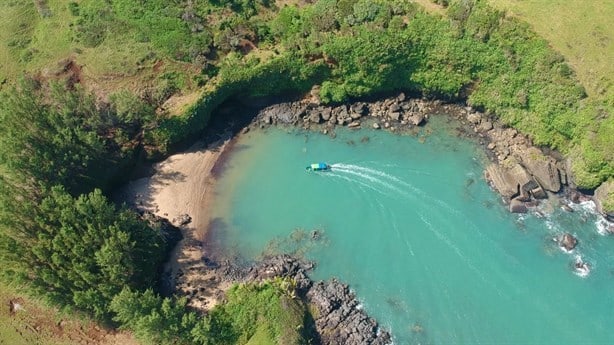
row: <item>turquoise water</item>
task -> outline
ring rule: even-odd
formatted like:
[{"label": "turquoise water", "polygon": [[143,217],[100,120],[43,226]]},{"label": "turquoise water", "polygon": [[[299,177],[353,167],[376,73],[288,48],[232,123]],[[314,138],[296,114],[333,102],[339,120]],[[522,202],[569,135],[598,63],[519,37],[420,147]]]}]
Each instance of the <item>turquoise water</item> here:
[{"label": "turquoise water", "polygon": [[[399,136],[376,130],[338,131],[336,140],[320,134],[276,129],[249,132],[237,145],[218,184],[216,206],[212,215],[222,231],[215,234],[225,251],[250,259],[259,257],[264,252],[287,251],[304,255],[319,264],[311,276],[317,279],[337,277],[351,286],[367,311],[394,334],[395,344],[614,344],[614,239],[598,233],[598,218],[590,212],[591,204],[574,205],[575,213],[565,213],[553,202],[544,204],[538,213],[521,216],[510,214],[482,177],[484,162],[476,145],[454,136],[439,117],[433,125],[417,136]],[[574,253],[564,253],[551,239],[563,231],[572,232],[580,241]],[[571,267],[577,256],[590,263],[592,270],[586,278],[575,274]],[[331,172],[305,172],[305,165],[323,160],[333,165]],[[321,235],[312,239],[314,229]]]}]

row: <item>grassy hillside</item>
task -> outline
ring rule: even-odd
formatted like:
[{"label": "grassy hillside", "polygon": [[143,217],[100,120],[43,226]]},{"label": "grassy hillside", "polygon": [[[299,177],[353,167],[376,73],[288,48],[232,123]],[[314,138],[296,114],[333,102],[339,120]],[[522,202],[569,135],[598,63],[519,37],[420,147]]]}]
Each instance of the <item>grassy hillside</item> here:
[{"label": "grassy hillside", "polygon": [[[98,327],[95,323],[66,314],[45,306],[40,301],[18,294],[15,290],[4,285],[0,284],[0,303],[2,307],[0,311],[0,344],[15,345],[29,345],[33,344],[46,345],[68,345],[81,344],[104,345],[134,345],[138,344],[129,334],[110,331]],[[11,301],[20,305],[15,311],[10,311],[9,306]]]},{"label": "grassy hillside", "polygon": [[[120,89],[126,89],[139,94],[143,94],[165,82],[171,76],[181,84],[171,91],[176,92],[180,89],[187,93],[196,87],[193,77],[200,73],[199,67],[164,54],[162,48],[156,45],[147,38],[139,37],[134,23],[123,21],[99,21],[86,28],[104,36],[99,42],[92,42],[90,37],[79,37],[79,28],[85,25],[82,16],[99,19],[104,18],[102,6],[96,5],[103,2],[87,0],[70,1],[60,0],[7,0],[0,2],[0,11],[3,15],[0,26],[0,84],[13,82],[24,73],[37,74],[44,78],[53,78],[62,72],[67,60],[75,61],[79,68],[76,72],[76,79],[84,86],[103,98]],[[124,1],[131,5],[136,1]]]},{"label": "grassy hillside", "polygon": [[[226,0],[204,1],[166,0],[6,0],[0,2],[0,156],[0,278],[27,283],[30,292],[60,306],[70,308],[135,331],[136,337],[156,344],[227,343],[307,342],[298,331],[306,307],[294,299],[286,281],[234,288],[229,302],[204,319],[185,309],[185,299],[163,298],[151,290],[157,268],[169,243],[161,228],[109,202],[101,192],[138,153],[164,154],[202,132],[215,108],[230,99],[306,92],[318,84],[322,102],[335,103],[402,90],[451,101],[464,101],[530,136],[535,144],[555,148],[572,157],[572,167],[579,187],[593,188],[614,175],[614,128],[610,65],[600,63],[612,57],[611,51],[591,50],[564,36],[546,42],[525,23],[489,6],[488,0],[451,0],[447,9],[430,4],[427,12],[410,0]],[[612,36],[607,23],[609,4],[584,12],[575,0],[559,15],[595,15],[601,26],[586,31],[607,47]],[[551,48],[568,44],[578,54],[587,50],[590,64],[568,57],[577,70],[570,69],[563,55]],[[541,18],[535,1],[524,4],[528,21],[553,22],[546,7]],[[578,21],[570,21],[566,30],[583,38]],[[10,343],[20,341],[12,330],[1,333]],[[292,302],[292,308],[279,308]]]},{"label": "grassy hillside", "polygon": [[521,1],[507,0],[488,0],[491,4],[498,8],[507,10],[513,15],[529,23],[536,32],[549,41],[553,48],[562,53],[576,72],[579,78],[590,96],[602,97],[606,96],[614,100],[614,35],[614,25],[612,21],[614,17],[614,2],[606,0],[525,0]]}]

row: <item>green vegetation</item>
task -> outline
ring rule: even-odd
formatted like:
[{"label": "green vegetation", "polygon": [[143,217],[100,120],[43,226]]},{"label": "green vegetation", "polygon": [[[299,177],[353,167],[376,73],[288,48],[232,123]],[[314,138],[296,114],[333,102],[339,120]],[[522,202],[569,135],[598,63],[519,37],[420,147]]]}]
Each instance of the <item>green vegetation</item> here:
[{"label": "green vegetation", "polygon": [[[109,345],[113,344],[132,345],[139,344],[125,332],[120,333],[102,328],[82,314],[64,313],[46,305],[38,299],[29,298],[16,289],[0,283],[0,303],[3,307],[0,311],[0,344],[21,345],[39,344],[44,345],[70,345],[87,343],[101,345]],[[13,308],[10,308],[12,302]]]},{"label": "green vegetation", "polygon": [[[0,22],[0,252],[3,279],[17,284],[63,308],[82,311],[98,319],[133,330],[138,337],[149,343],[253,344],[305,342],[309,315],[303,303],[292,297],[291,282],[281,281],[234,287],[227,302],[202,319],[186,309],[185,300],[165,299],[150,290],[157,278],[157,269],[168,248],[164,234],[132,211],[113,205],[102,195],[143,149],[152,157],[167,154],[177,144],[202,132],[214,108],[232,97],[256,97],[305,92],[318,83],[322,101],[332,103],[401,90],[453,101],[463,101],[495,115],[504,123],[530,135],[534,143],[558,149],[570,157],[577,186],[591,189],[614,176],[614,132],[611,66],[597,61],[611,56],[610,50],[587,50],[591,64],[582,66],[574,52],[583,46],[574,43],[567,51],[559,38],[551,42],[569,58],[574,69],[525,23],[487,5],[488,0],[424,1],[436,14],[428,14],[410,0],[322,0],[300,7],[288,1],[246,0],[188,1],[93,0],[63,1],[8,0],[0,3],[0,10],[7,19]],[[612,6],[604,5],[594,36],[608,48],[607,15]],[[541,32],[536,11],[527,19]],[[517,4],[513,9],[531,9],[534,4]],[[594,68],[602,76],[592,84]],[[586,87],[577,82],[575,71]]]},{"label": "green vegetation", "polygon": [[228,302],[222,305],[217,306],[204,318],[197,317],[195,313],[187,311],[185,299],[175,300],[158,296],[149,290],[142,293],[130,291],[126,289],[116,296],[111,305],[111,309],[116,313],[115,319],[126,328],[132,330],[137,338],[148,344],[186,344],[225,345],[306,344],[310,327],[306,307],[302,301],[295,297],[293,282],[281,279],[259,283],[242,284],[233,286],[227,294]]},{"label": "green vegetation", "polygon": [[[163,150],[203,123],[212,109],[225,99],[239,93],[254,96],[279,93],[285,90],[304,91],[312,84],[321,84],[321,98],[326,102],[340,102],[377,93],[404,90],[419,92],[427,96],[456,100],[466,99],[469,104],[493,113],[505,123],[530,135],[534,143],[555,148],[571,156],[578,186],[591,189],[614,174],[612,155],[612,100],[589,98],[562,56],[549,48],[548,43],[534,34],[527,25],[487,6],[485,1],[459,1],[450,3],[446,18],[424,14],[411,2],[374,1],[366,0],[351,3],[321,0],[312,6],[302,8],[284,7],[270,23],[266,42],[273,42],[279,53],[267,59],[260,59],[254,55],[229,54],[219,64],[219,74],[208,84],[210,88],[197,109],[190,109],[182,119],[172,118],[150,137],[153,144]],[[279,74],[288,76],[280,81]]]},{"label": "green vegetation", "polygon": [[99,110],[91,97],[78,89],[71,90],[60,84],[39,85],[31,80],[24,80],[20,86],[5,93],[0,106],[0,120],[4,124],[0,129],[0,163],[2,168],[0,202],[0,257],[3,263],[2,275],[8,280],[26,283],[32,291],[57,305],[71,307],[90,312],[99,319],[108,319],[108,303],[125,286],[144,288],[151,286],[156,279],[156,271],[167,249],[161,233],[144,222],[132,211],[117,208],[96,189],[96,177],[103,177],[98,172],[104,164],[110,167],[119,154],[116,148],[120,142],[104,138],[108,132],[131,126],[139,118],[120,96],[114,113]]},{"label": "green vegetation", "polygon": [[581,0],[514,1],[496,0],[488,0],[494,7],[509,11],[511,15],[517,17],[530,24],[532,29],[551,44],[558,51],[562,54],[573,68],[582,84],[586,87],[588,94],[592,96],[612,99],[614,95],[614,66],[611,62],[611,58],[614,54],[613,32],[611,19],[614,15],[614,3],[610,1],[593,1],[589,7],[586,2]]}]

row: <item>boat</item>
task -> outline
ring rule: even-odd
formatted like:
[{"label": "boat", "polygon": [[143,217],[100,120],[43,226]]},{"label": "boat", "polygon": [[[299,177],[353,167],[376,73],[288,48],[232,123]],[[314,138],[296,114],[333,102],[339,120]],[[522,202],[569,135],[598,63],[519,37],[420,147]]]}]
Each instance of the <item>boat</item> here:
[{"label": "boat", "polygon": [[306,167],[306,170],[309,171],[325,171],[330,170],[331,166],[326,163],[321,162],[319,163],[313,163]]}]

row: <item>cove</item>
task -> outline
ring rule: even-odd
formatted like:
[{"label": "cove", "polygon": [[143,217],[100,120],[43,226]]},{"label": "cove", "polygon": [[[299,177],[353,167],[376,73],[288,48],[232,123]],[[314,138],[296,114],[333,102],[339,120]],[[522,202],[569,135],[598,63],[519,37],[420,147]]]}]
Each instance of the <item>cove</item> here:
[{"label": "cove", "polygon": [[[216,225],[211,236],[222,252],[249,260],[258,258],[264,253],[291,252],[315,261],[318,267],[311,274],[314,279],[337,278],[350,285],[368,313],[392,333],[396,344],[606,344],[614,342],[614,336],[610,329],[614,307],[614,256],[612,238],[598,233],[599,218],[592,213],[590,204],[572,205],[573,213],[562,211],[556,201],[542,203],[538,212],[521,216],[510,214],[482,176],[485,160],[477,144],[454,135],[454,125],[446,123],[448,117],[436,116],[416,135],[393,135],[383,131],[338,129],[336,139],[318,133],[276,128],[253,130],[239,138],[219,178],[211,217]],[[565,231],[575,234],[580,244],[572,253],[564,253],[551,239]],[[588,276],[582,277],[573,272],[572,265],[578,255],[593,268]],[[327,172],[305,172],[305,165],[320,161],[332,164],[332,170]]]}]

